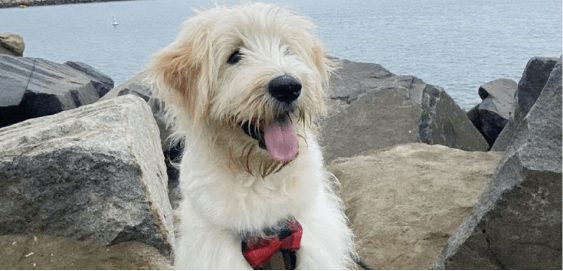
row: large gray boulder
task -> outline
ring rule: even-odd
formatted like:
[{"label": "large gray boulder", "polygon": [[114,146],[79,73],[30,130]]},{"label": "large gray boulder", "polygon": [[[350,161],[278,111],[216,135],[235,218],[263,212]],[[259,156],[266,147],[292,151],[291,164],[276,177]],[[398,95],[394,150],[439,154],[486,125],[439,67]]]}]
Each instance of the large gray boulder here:
[{"label": "large gray boulder", "polygon": [[427,85],[424,89],[422,99],[422,109],[419,130],[421,142],[431,144],[438,144],[469,151],[484,151],[488,149],[487,142],[467,117],[465,113],[446,92],[445,90],[437,86]]},{"label": "large gray boulder", "polygon": [[148,71],[144,70],[114,88],[102,97],[99,101],[104,101],[125,95],[132,95],[137,96],[145,100],[150,107],[159,129],[162,148],[165,158],[167,169],[168,178],[169,196],[172,207],[176,209],[179,205],[181,198],[181,193],[179,187],[179,173],[178,168],[174,164],[180,162],[182,151],[182,142],[178,142],[174,144],[169,140],[172,130],[166,124],[166,118],[161,109],[160,103],[152,98],[150,87],[145,81],[145,79]]},{"label": "large gray boulder", "polygon": [[517,98],[518,104],[515,114],[515,118],[520,121],[525,117],[540,95],[542,90],[546,83],[552,71],[559,59],[554,57],[535,57],[530,59],[525,68],[521,79],[518,84]]},{"label": "large gray boulder", "polygon": [[513,119],[515,110],[517,103],[515,96],[518,87],[517,83],[510,79],[497,79],[480,86],[478,93],[482,100],[482,102],[467,112],[467,115],[471,121],[487,141],[491,148],[508,121],[509,119]]},{"label": "large gray boulder", "polygon": [[143,70],[131,78],[125,81],[119,85],[113,88],[101,97],[99,101],[106,101],[121,96],[131,94],[139,97],[146,101],[151,108],[160,132],[160,136],[164,152],[169,146],[167,139],[171,135],[171,131],[166,124],[166,119],[161,109],[159,102],[152,98],[150,87],[145,81],[147,75],[147,71]]},{"label": "large gray boulder", "polygon": [[423,81],[413,76],[397,76],[387,70],[378,64],[370,63],[353,62],[348,60],[341,60],[341,67],[336,74],[331,77],[330,82],[329,99],[328,103],[329,107],[329,115],[337,114],[352,103],[371,93],[381,91],[398,90],[413,103],[417,104],[421,104],[422,91],[426,85]]},{"label": "large gray boulder", "polygon": [[338,70],[330,79],[330,85],[328,105],[330,114],[338,113],[341,109],[345,108],[350,104],[373,90],[369,89],[375,85],[370,83],[374,81],[376,82],[393,76],[393,74],[378,64],[370,63],[353,62],[344,59],[340,60],[341,66]]},{"label": "large gray boulder", "polygon": [[99,99],[99,91],[96,87],[93,79],[84,73],[69,66],[37,58],[15,57],[0,55],[0,99],[0,127],[7,126],[27,119],[51,115],[59,112],[95,102]]},{"label": "large gray boulder", "polygon": [[371,92],[337,114],[325,120],[323,124],[321,143],[324,149],[324,154],[326,161],[341,157],[350,157],[374,149],[379,149],[389,147],[393,145],[419,141],[419,131],[420,105],[409,102],[408,98],[398,91],[394,90],[385,90],[378,92]]},{"label": "large gray boulder", "polygon": [[24,38],[19,35],[15,33],[7,32],[0,32],[0,54],[14,56],[19,57],[23,56],[23,54],[25,47]]},{"label": "large gray boulder", "polygon": [[561,58],[552,71],[539,97],[517,129],[499,165],[496,169],[493,180],[489,183],[470,214],[451,238],[432,266],[437,269],[562,269],[562,147],[561,143],[562,139],[562,107]]},{"label": "large gray boulder", "polygon": [[157,127],[150,109],[143,100],[131,95],[122,97],[49,116],[30,120],[0,129],[0,208],[0,235],[22,235],[36,233],[105,245],[115,245],[123,242],[136,241],[153,246],[164,255],[170,255],[174,241],[172,212],[168,198],[166,171]]},{"label": "large gray boulder", "polygon": [[85,74],[91,78],[91,82],[98,92],[99,97],[102,97],[114,87],[114,81],[107,75],[97,70],[91,66],[83,62],[72,61],[68,61],[64,63],[64,64]]},{"label": "large gray boulder", "polygon": [[376,269],[428,269],[447,241],[449,236],[454,232],[475,203],[492,172],[492,168],[501,153],[489,152],[469,152],[438,145],[430,145],[419,143],[409,143],[352,157],[333,160],[327,167],[342,183],[341,194],[352,229],[356,236],[355,241],[357,252],[367,264]]},{"label": "large gray boulder", "polygon": [[478,93],[481,99],[484,100],[491,99],[493,104],[496,109],[496,113],[501,117],[507,119],[513,114],[516,105],[515,94],[517,90],[518,86],[516,82],[510,79],[498,79],[479,86]]},{"label": "large gray boulder", "polygon": [[[486,142],[469,120],[461,108],[441,89],[428,85],[421,80],[413,76],[398,76],[391,73],[379,65],[370,63],[359,63],[343,60],[341,69],[331,78],[331,87],[329,91],[329,117],[322,120],[322,132],[320,140],[327,161],[340,157],[348,157],[369,150],[383,148],[411,142],[424,142],[432,144],[440,144],[470,150],[484,150],[488,148]],[[432,90],[436,90],[436,97],[427,93]],[[452,128],[444,132],[443,127]],[[428,100],[423,103],[423,96]]]},{"label": "large gray boulder", "polygon": [[104,101],[128,94],[133,94],[147,100],[151,97],[150,88],[148,84],[144,82],[147,76],[147,70],[143,70],[131,78],[114,87],[102,97],[101,96],[100,101]]},{"label": "large gray boulder", "polygon": [[554,67],[558,60],[558,58],[536,57],[530,59],[525,68],[521,79],[518,84],[518,88],[515,96],[517,100],[513,116],[507,120],[509,120],[502,132],[498,135],[497,139],[491,149],[495,151],[504,151],[510,143],[516,129],[519,125],[538,98],[550,75]]}]

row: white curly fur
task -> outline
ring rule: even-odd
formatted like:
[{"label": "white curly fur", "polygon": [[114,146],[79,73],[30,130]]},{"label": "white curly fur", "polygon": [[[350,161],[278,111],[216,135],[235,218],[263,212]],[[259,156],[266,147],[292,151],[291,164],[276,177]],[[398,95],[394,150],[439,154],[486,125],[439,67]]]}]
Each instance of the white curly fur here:
[{"label": "white curly fur", "polygon": [[[333,189],[338,183],[324,167],[322,154],[316,139],[317,132],[315,120],[326,112],[325,103],[329,77],[336,64],[325,57],[324,45],[314,36],[315,26],[311,21],[274,5],[248,2],[234,6],[219,6],[203,11],[185,22],[183,29],[175,41],[155,54],[150,66],[148,79],[152,85],[153,95],[165,105],[166,112],[177,135],[185,141],[184,153],[180,165],[180,187],[184,198],[178,210],[180,219],[178,243],[175,248],[175,266],[180,269],[251,269],[241,253],[241,235],[245,233],[259,233],[265,228],[270,227],[291,216],[295,217],[303,227],[301,246],[297,253],[297,269],[344,269],[352,266],[353,236],[348,226],[341,201]],[[298,138],[298,155],[290,162],[277,162],[258,146],[258,141],[245,133],[240,124],[247,121],[258,127],[270,122],[283,111],[267,90],[268,83],[275,78],[288,73],[302,83],[302,91],[292,110],[287,110]],[[227,63],[228,58],[236,50],[240,50],[241,59],[237,64]]]}]

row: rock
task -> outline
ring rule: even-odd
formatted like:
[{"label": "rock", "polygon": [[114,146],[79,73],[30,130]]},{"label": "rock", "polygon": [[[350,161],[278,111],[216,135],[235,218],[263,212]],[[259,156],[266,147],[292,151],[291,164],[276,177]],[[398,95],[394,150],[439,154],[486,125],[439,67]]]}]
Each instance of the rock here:
[{"label": "rock", "polygon": [[166,126],[166,120],[162,113],[160,105],[157,101],[149,99],[152,97],[150,86],[143,82],[147,75],[147,71],[141,71],[140,73],[112,89],[103,96],[99,101],[104,101],[125,95],[130,94],[140,97],[146,101],[150,106],[156,121],[159,128],[163,150],[167,150],[169,145],[167,140],[171,133],[171,132]]},{"label": "rock", "polygon": [[122,243],[107,247],[103,245],[71,240],[63,237],[55,237],[39,234],[31,236],[0,236],[0,265],[6,269],[49,269],[54,270],[120,270],[143,269],[153,270],[158,269],[172,269],[170,262],[153,247],[140,243],[134,242]]},{"label": "rock", "polygon": [[421,141],[428,144],[438,144],[469,151],[484,151],[489,148],[487,142],[467,117],[465,113],[455,102],[442,88],[430,85],[427,85],[424,89],[422,100],[422,113],[419,130]]},{"label": "rock", "polygon": [[172,132],[166,124],[166,120],[161,109],[160,104],[156,100],[150,99],[152,95],[150,90],[150,86],[143,81],[146,77],[146,71],[143,71],[113,89],[100,99],[100,101],[109,100],[121,96],[130,94],[140,97],[146,101],[151,108],[155,120],[159,128],[161,143],[166,162],[168,178],[169,198],[173,209],[177,208],[182,197],[179,187],[179,173],[178,168],[173,164],[180,162],[182,151],[182,142],[171,143],[169,139]]},{"label": "rock", "polygon": [[23,56],[23,54],[25,47],[24,38],[19,35],[15,33],[5,32],[0,32],[0,54],[8,55],[13,56],[19,57]]},{"label": "rock", "polygon": [[83,73],[68,66],[37,58],[15,57],[0,55],[0,99],[0,127],[6,126],[32,118],[50,115],[97,101],[99,97],[98,92],[94,86],[91,78]]},{"label": "rock", "polygon": [[97,70],[91,66],[82,62],[68,61],[64,64],[68,66],[84,73],[91,78],[93,86],[95,87],[98,92],[99,97],[102,97],[114,87],[114,81],[110,77],[103,73]]},{"label": "rock", "polygon": [[151,245],[164,255],[169,257],[174,239],[171,209],[167,194],[166,172],[156,125],[149,107],[139,98],[129,95],[49,116],[30,120],[0,129],[0,235],[21,235],[37,233],[103,245],[114,245],[125,242],[135,241]]},{"label": "rock", "polygon": [[113,97],[117,97],[125,95],[133,95],[141,98],[147,102],[150,107],[153,114],[155,120],[159,129],[162,148],[165,153],[169,151],[170,149],[176,147],[170,145],[169,138],[171,136],[172,132],[168,126],[167,128],[165,117],[161,109],[160,103],[152,98],[152,94],[149,86],[139,81],[130,83],[123,87],[112,90],[108,95],[104,96],[102,100],[107,100]]},{"label": "rock", "polygon": [[492,172],[492,166],[501,154],[493,152],[469,152],[438,145],[428,145],[420,143],[410,143],[372,152],[363,156],[337,159],[330,163],[328,169],[342,182],[341,193],[352,228],[356,236],[356,247],[359,254],[366,263],[376,269],[428,269],[451,235],[471,210]]},{"label": "rock", "polygon": [[508,122],[508,120],[501,117],[496,112],[495,114],[496,109],[493,104],[491,99],[487,99],[482,102],[467,112],[467,116],[482,135],[487,142],[489,149],[493,145],[501,132]]},{"label": "rock", "polygon": [[516,105],[515,93],[516,93],[518,85],[513,80],[507,79],[497,79],[481,86],[478,91],[480,96],[483,101],[468,112],[467,111],[467,116],[487,141],[490,147],[492,147],[494,143],[508,121],[508,120],[513,118]]},{"label": "rock", "polygon": [[393,145],[419,141],[419,133],[418,129],[421,110],[420,106],[409,101],[407,97],[398,91],[392,90],[386,90],[377,92],[372,92],[335,115],[325,120],[323,125],[321,143],[323,147],[326,162],[339,157],[350,157],[372,149],[379,149],[389,147]]},{"label": "rock", "polygon": [[146,89],[150,87],[144,83],[144,81],[147,75],[147,70],[143,70],[131,78],[123,82],[117,86],[116,86],[103,96],[100,100],[101,101],[112,99],[119,96],[118,94],[123,90],[127,88],[133,84],[141,85],[145,85]]},{"label": "rock", "polygon": [[517,90],[517,86],[516,82],[510,79],[498,79],[480,86],[478,93],[482,100],[491,99],[494,105],[497,110],[497,114],[503,118],[509,119],[513,113],[516,102],[514,96]]},{"label": "rock", "polygon": [[449,240],[447,245],[433,264],[434,269],[562,269],[562,205],[562,153],[561,140],[562,136],[561,119],[562,106],[561,59],[553,69],[549,78],[536,102],[518,127],[499,165],[495,171],[493,180],[489,183],[469,216],[465,218],[461,226]]},{"label": "rock", "polygon": [[[121,90],[120,90],[117,96],[121,96],[131,94],[139,97],[143,99],[147,102],[150,102],[151,95],[151,91],[149,86],[142,84],[138,83],[134,83],[129,85],[125,88]],[[155,110],[160,110],[157,103],[152,103],[152,104],[155,108]],[[151,109],[153,108],[152,106]]]},{"label": "rock", "polygon": [[374,82],[393,76],[394,75],[380,65],[372,63],[362,63],[345,60],[341,60],[341,67],[334,76],[330,77],[330,88],[329,93],[331,101],[342,102],[345,104],[349,104],[353,102],[370,91],[370,86],[374,87],[373,81]]},{"label": "rock", "polygon": [[[331,88],[329,92],[329,116],[321,121],[323,127],[320,142],[324,149],[325,159],[329,161],[338,157],[348,157],[369,150],[383,148],[411,142],[420,142],[423,134],[419,128],[422,120],[429,120],[435,112],[422,107],[428,108],[429,103],[423,103],[423,91],[429,86],[418,78],[411,76],[398,76],[391,73],[379,65],[368,63],[359,63],[343,60],[341,69],[331,79]],[[453,111],[455,119],[444,118],[434,118],[438,122],[436,126],[428,125],[424,126],[426,132],[424,139],[431,143],[441,144],[450,143],[452,147],[462,146],[467,149],[474,150],[483,150],[487,148],[486,143],[482,137],[469,121],[459,106],[448,96],[440,101],[450,103],[448,109]],[[454,133],[445,133],[439,130],[442,126],[455,127],[455,131],[466,129],[469,130],[468,134],[459,135]],[[431,137],[433,133],[441,135],[447,139],[444,143]],[[477,139],[470,139],[473,135]]]},{"label": "rock", "polygon": [[422,91],[426,84],[421,80],[413,76],[397,76],[385,69],[380,64],[354,62],[346,60],[341,60],[341,67],[334,76],[330,78],[329,103],[329,115],[335,114],[347,107],[352,103],[372,92],[376,92],[384,90],[398,90],[410,100],[414,103],[421,104]]},{"label": "rock", "polygon": [[492,151],[502,151],[506,150],[506,149],[509,144],[511,140],[515,130],[518,124],[513,121],[515,120],[509,120],[495,141],[494,145],[489,149]]},{"label": "rock", "polygon": [[524,118],[536,101],[540,94],[552,71],[559,58],[534,57],[527,64],[525,68],[521,79],[518,85],[517,97],[518,105],[515,116],[518,122]]},{"label": "rock", "polygon": [[518,88],[516,94],[518,104],[516,106],[514,114],[500,134],[491,149],[495,151],[504,151],[510,143],[516,129],[524,118],[539,96],[553,68],[557,62],[558,58],[534,57],[527,64],[525,68],[521,79],[518,84]]}]

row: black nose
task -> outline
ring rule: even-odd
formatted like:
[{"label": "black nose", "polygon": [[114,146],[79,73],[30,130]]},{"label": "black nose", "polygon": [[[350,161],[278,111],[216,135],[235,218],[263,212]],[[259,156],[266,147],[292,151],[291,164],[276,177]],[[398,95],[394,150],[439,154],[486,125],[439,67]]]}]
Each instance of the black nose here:
[{"label": "black nose", "polygon": [[271,96],[281,102],[286,104],[290,104],[298,98],[300,94],[302,86],[299,81],[293,77],[288,75],[284,75],[274,79],[269,83],[268,90]]}]

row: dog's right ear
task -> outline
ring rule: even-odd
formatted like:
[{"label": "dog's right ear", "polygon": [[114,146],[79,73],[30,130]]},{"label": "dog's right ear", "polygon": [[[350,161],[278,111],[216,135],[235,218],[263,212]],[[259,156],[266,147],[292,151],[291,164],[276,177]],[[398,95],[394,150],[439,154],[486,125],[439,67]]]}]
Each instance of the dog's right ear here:
[{"label": "dog's right ear", "polygon": [[153,82],[153,94],[165,104],[173,114],[184,114],[176,111],[186,111],[192,120],[192,124],[197,124],[206,116],[210,99],[209,94],[212,87],[214,73],[213,66],[210,61],[211,47],[209,40],[209,34],[207,30],[193,22],[188,21],[184,26],[184,29],[173,43],[157,52],[153,57],[150,67],[150,76]]}]

